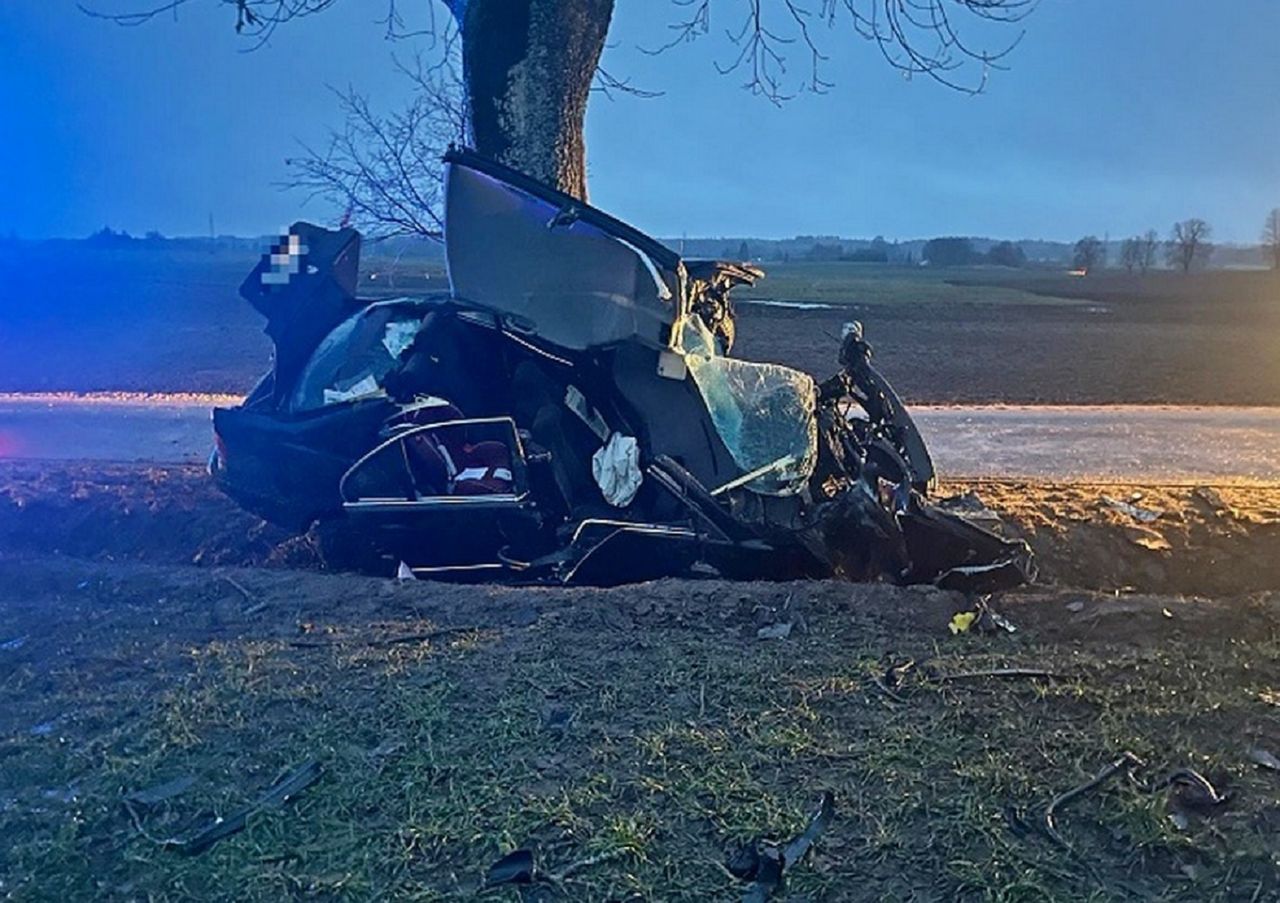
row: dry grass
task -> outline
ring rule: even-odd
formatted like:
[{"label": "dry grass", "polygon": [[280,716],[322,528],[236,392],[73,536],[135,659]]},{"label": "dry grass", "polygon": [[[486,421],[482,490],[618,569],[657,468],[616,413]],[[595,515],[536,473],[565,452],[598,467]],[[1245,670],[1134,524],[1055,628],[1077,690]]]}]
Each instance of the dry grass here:
[{"label": "dry grass", "polygon": [[[111,571],[117,590],[93,601],[103,625],[93,656],[68,642],[91,639],[78,623],[56,625],[46,639],[69,651],[58,657],[34,640],[0,670],[0,814],[0,893],[16,899],[470,899],[490,862],[515,847],[534,844],[548,869],[599,857],[558,888],[562,899],[734,900],[742,891],[721,866],[727,844],[795,833],[824,789],[836,793],[838,817],[812,857],[789,877],[790,899],[889,900],[1273,899],[1277,891],[1280,776],[1257,769],[1244,755],[1249,743],[1280,744],[1280,644],[1273,602],[1240,603],[1236,617],[1166,600],[1126,600],[1128,609],[1087,594],[1042,593],[1007,601],[1006,610],[1026,628],[1015,635],[953,637],[944,627],[958,596],[826,583],[780,585],[665,582],[615,591],[533,592],[410,587],[389,592],[385,582],[289,573],[252,584],[269,608],[233,630],[177,629],[174,620],[209,598],[189,569]],[[1175,827],[1167,798],[1119,780],[1065,810],[1060,825],[1080,856],[1008,830],[1004,812],[1014,806],[1031,820],[1055,794],[1082,782],[1124,748],[1149,760],[1151,775],[1182,764],[1200,768],[1233,797],[1224,811]],[[286,807],[254,815],[246,831],[193,858],[154,843],[251,800],[287,767],[312,756],[324,763],[324,779]],[[1014,664],[1064,672],[1068,681],[938,683],[908,676],[898,705],[875,688],[869,676],[909,657],[944,672]],[[51,604],[83,576],[60,563],[7,564],[11,594],[40,582]],[[197,786],[133,821],[121,805],[122,794],[190,773]],[[807,630],[784,641],[758,641],[754,629],[790,597]],[[375,646],[366,640],[430,628],[443,620],[481,628],[431,642]],[[30,611],[0,598],[0,633],[31,632]],[[533,605],[540,616],[531,626],[504,626],[481,614]],[[154,626],[146,609],[134,594],[164,599]],[[1074,599],[1099,615],[1081,622],[1063,607]],[[30,734],[31,725],[53,719],[49,735]]]}]

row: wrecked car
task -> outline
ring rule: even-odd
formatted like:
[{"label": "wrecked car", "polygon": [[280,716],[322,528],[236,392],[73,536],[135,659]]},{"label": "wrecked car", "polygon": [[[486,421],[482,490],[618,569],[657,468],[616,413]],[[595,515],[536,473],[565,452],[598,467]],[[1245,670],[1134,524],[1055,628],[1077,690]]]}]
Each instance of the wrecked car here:
[{"label": "wrecked car", "polygon": [[764,275],[749,263],[686,260],[659,242],[587,204],[465,149],[446,156],[446,254],[450,292],[374,301],[356,296],[360,234],[297,223],[247,277],[240,292],[264,317],[275,349],[271,369],[240,406],[214,410],[215,447],[209,469],[221,488],[245,508],[289,529],[336,524],[345,543],[362,544],[387,568],[406,561],[418,575],[606,585],[709,569],[730,578],[846,577],[986,588],[1021,582],[1034,574],[1029,549],[929,504],[935,470],[920,435],[894,390],[874,366],[861,326],[851,322],[834,353],[834,375],[822,382],[789,367],[734,359],[732,289]]}]

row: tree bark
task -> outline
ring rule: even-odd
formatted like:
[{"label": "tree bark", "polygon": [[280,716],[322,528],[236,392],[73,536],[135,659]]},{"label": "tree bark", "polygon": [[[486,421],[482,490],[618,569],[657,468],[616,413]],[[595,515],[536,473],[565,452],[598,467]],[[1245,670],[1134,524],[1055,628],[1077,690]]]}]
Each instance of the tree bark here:
[{"label": "tree bark", "polygon": [[469,0],[463,24],[463,63],[476,150],[585,201],[587,197],[584,127],[588,98],[616,0]]}]

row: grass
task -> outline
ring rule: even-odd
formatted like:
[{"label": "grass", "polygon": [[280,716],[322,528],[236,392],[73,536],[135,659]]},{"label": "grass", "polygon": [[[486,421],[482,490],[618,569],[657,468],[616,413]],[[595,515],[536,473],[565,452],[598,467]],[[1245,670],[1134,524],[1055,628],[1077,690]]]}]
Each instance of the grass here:
[{"label": "grass", "polygon": [[[377,647],[361,641],[372,632],[421,628],[421,621],[327,628],[337,645],[301,649],[261,628],[242,638],[181,642],[166,661],[130,670],[82,663],[47,675],[19,668],[0,680],[0,699],[13,710],[61,713],[61,726],[49,737],[16,730],[0,743],[0,892],[16,899],[471,899],[489,863],[518,846],[535,845],[548,872],[589,861],[560,887],[564,899],[734,900],[743,890],[721,867],[726,847],[760,837],[785,839],[799,830],[824,789],[836,793],[837,818],[811,858],[788,875],[792,900],[1109,900],[1132,894],[1151,900],[1262,899],[1277,890],[1278,778],[1246,763],[1246,736],[1280,737],[1280,717],[1266,696],[1280,686],[1280,641],[1274,632],[1054,644],[1032,636],[958,637],[885,614],[921,598],[903,591],[818,584],[752,588],[667,582],[636,590],[545,597],[552,607],[530,628],[483,629],[445,641]],[[1235,797],[1225,812],[1174,828],[1165,797],[1119,781],[1067,808],[1059,824],[1083,858],[1009,831],[1004,812],[1014,806],[1032,820],[1052,796],[1082,782],[1126,748],[1149,760],[1153,776],[1180,764],[1199,768]],[[322,760],[325,778],[286,807],[253,816],[247,830],[198,857],[183,857],[152,842],[251,800],[283,770],[311,756]],[[907,682],[908,705],[896,705],[873,688],[869,675],[902,658],[928,659],[940,672],[1019,664],[1069,673],[1072,679],[1052,684]],[[751,617],[786,593],[794,595],[809,631],[782,642],[757,641]],[[119,803],[122,792],[192,773],[198,786],[133,823]],[[167,642],[145,624],[119,637],[124,645]],[[655,606],[645,617],[632,614],[636,592]]]},{"label": "grass", "polygon": [[[897,266],[840,262],[765,262],[766,277],[755,286],[735,291],[734,298],[744,300],[759,299],[841,304],[877,305],[927,304],[934,303],[1000,305],[1012,304],[1046,306],[1077,305],[1081,302],[1029,290],[1021,286],[957,284],[958,280],[972,281],[986,271],[972,268],[954,269]],[[993,274],[1000,276],[1010,271],[994,270]]]}]

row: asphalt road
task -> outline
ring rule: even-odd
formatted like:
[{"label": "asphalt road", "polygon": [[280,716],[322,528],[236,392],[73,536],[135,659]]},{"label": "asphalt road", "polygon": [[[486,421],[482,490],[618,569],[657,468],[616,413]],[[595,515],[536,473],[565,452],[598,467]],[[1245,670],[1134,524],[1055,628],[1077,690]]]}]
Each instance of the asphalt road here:
[{"label": "asphalt road", "polygon": [[[912,408],[943,477],[1023,477],[1036,479],[1230,482],[1280,480],[1280,408],[1101,406],[977,406]],[[209,408],[214,404],[233,404],[236,399],[212,396],[72,396],[0,395],[0,459],[77,459],[163,463],[200,462],[206,459],[211,443]]]}]

